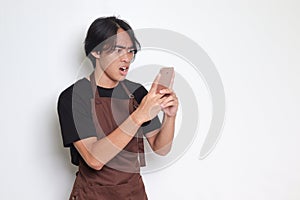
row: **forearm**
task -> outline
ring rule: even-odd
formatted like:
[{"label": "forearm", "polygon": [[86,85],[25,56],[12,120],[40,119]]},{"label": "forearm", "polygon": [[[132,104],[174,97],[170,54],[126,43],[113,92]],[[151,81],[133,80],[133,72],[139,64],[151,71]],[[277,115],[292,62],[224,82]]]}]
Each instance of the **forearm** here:
[{"label": "forearm", "polygon": [[107,136],[93,143],[90,148],[90,153],[91,151],[92,156],[104,165],[117,155],[120,151],[122,151],[125,147],[135,135],[138,130],[139,129],[141,124],[135,120],[135,114],[133,113],[117,128]]},{"label": "forearm", "polygon": [[174,136],[175,124],[175,120],[176,116],[170,117],[169,117],[166,115],[164,115],[162,126],[154,141],[154,151],[161,155],[166,155],[171,149]]}]

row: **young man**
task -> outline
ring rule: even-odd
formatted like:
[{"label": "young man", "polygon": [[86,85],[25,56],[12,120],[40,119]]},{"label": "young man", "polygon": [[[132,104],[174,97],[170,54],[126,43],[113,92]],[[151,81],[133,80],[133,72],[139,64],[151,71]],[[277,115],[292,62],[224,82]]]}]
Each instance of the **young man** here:
[{"label": "young man", "polygon": [[[140,200],[147,199],[147,197],[142,179],[140,175],[140,166],[145,166],[144,157],[143,137],[146,137],[153,151],[160,155],[165,155],[170,151],[174,134],[175,119],[178,107],[178,101],[174,92],[170,89],[164,89],[157,93],[157,85],[160,75],[157,76],[149,92],[140,84],[125,79],[131,63],[140,47],[132,29],[126,22],[115,17],[97,18],[89,28],[85,41],[85,52],[93,64],[94,70],[91,75],[76,82],[61,93],[58,103],[58,111],[64,145],[66,147],[70,147],[72,163],[80,166],[73,188],[70,199],[83,199],[88,200],[92,199],[115,200],[125,199]],[[164,114],[163,123],[159,121],[157,115],[162,110]]]}]

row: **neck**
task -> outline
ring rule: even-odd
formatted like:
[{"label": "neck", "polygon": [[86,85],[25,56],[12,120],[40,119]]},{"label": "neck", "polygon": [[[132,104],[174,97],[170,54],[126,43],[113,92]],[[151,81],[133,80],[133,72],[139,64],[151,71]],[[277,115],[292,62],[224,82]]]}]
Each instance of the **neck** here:
[{"label": "neck", "polygon": [[115,81],[109,78],[106,74],[100,67],[96,67],[94,71],[95,79],[96,84],[101,87],[106,88],[113,88],[117,86],[119,82],[120,81]]}]

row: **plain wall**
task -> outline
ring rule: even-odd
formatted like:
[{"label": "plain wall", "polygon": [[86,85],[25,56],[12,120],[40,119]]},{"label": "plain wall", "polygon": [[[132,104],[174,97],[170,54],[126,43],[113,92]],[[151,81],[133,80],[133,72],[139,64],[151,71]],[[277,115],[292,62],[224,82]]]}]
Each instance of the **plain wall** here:
[{"label": "plain wall", "polygon": [[181,199],[196,200],[253,200],[296,200],[300,199],[300,130],[299,126],[300,96],[300,63],[299,58],[300,46],[299,1],[294,0],[210,1],[136,1],[101,1],[69,1],[39,1],[35,0],[21,1],[12,0],[0,2],[0,33],[1,77],[0,81],[1,93],[1,148],[0,187],[1,199],[67,199],[71,190],[76,170],[70,163],[68,150],[63,148],[57,115],[56,106],[59,93],[76,80],[81,63],[84,59],[83,42],[87,28],[94,19],[101,16],[115,15],[127,20],[135,29],[146,28],[160,28],[172,30],[183,34],[198,43],[207,53],[214,63],[222,79],[226,96],[226,119],[221,138],[213,152],[204,160],[198,160],[201,145],[205,135],[199,134],[187,152],[171,166],[156,172],[143,175],[149,200]]}]

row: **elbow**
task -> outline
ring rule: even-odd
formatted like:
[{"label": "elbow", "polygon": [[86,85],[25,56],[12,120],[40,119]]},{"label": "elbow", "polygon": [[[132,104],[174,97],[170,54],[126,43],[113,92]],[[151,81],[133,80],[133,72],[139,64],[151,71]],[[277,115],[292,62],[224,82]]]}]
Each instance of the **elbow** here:
[{"label": "elbow", "polygon": [[101,164],[97,164],[95,165],[94,165],[91,167],[95,170],[100,171],[103,167],[105,165]]},{"label": "elbow", "polygon": [[91,159],[88,163],[87,162],[88,166],[95,170],[99,171],[100,170],[103,168],[104,164],[99,161],[96,159]]},{"label": "elbow", "polygon": [[170,145],[172,144],[168,145],[160,149],[158,149],[154,152],[157,154],[161,156],[167,156],[171,151],[171,149],[172,145]]},{"label": "elbow", "polygon": [[155,153],[161,156],[167,156],[169,154],[170,150],[168,151],[167,151],[163,150],[165,151],[157,150]]}]

